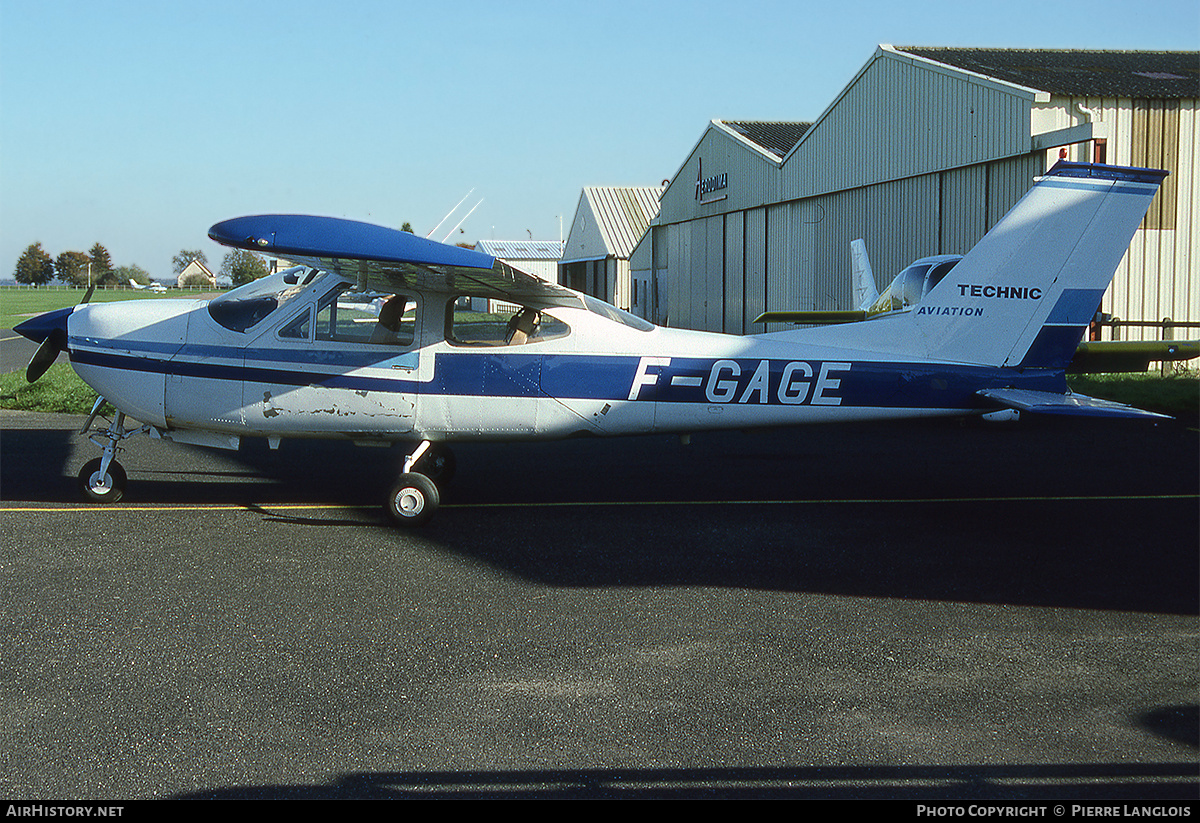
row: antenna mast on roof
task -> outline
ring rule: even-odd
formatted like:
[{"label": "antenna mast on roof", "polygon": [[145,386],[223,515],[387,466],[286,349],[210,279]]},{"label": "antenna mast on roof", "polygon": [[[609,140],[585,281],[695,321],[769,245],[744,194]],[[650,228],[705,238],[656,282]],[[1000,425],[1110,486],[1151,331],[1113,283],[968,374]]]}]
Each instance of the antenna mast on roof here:
[{"label": "antenna mast on roof", "polygon": [[478,206],[482,204],[483,200],[482,198],[475,206],[470,209],[453,229],[445,237],[442,242],[446,242],[456,229],[457,230],[462,225],[474,210],[478,208]]},{"label": "antenna mast on roof", "polygon": [[433,235],[440,227],[467,199],[473,192],[474,189],[473,187],[442,219],[426,236],[426,240]]}]

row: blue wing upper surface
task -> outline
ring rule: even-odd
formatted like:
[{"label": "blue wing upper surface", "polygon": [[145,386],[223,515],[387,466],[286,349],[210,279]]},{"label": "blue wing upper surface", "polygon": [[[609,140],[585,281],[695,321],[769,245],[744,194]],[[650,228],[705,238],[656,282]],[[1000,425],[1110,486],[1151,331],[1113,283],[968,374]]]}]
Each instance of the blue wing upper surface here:
[{"label": "blue wing upper surface", "polygon": [[447,292],[468,290],[528,304],[553,305],[580,305],[580,297],[570,290],[517,269],[489,255],[477,251],[422,238],[405,231],[339,218],[305,215],[259,215],[234,218],[213,225],[208,237],[223,245],[278,257],[361,281]]}]

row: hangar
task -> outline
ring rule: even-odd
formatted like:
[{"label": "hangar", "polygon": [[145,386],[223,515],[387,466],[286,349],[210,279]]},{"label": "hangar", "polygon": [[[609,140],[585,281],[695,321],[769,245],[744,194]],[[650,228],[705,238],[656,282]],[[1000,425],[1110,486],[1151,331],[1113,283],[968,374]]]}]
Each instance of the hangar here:
[{"label": "hangar", "polygon": [[[1197,236],[1197,98],[1200,94],[1200,53],[895,47],[882,44],[826,110],[812,122],[773,123],[719,120],[710,123],[664,191],[657,216],[630,256],[631,277],[653,285],[646,316],[663,325],[741,334],[781,328],[753,322],[765,310],[832,310],[852,308],[850,241],[863,237],[881,290],[905,265],[922,256],[967,252],[1056,159],[1166,168],[1171,174],[1134,239],[1100,309],[1126,322],[1200,322],[1200,240]],[[1127,339],[1158,338],[1162,328],[1126,326],[1119,333]]]},{"label": "hangar", "polygon": [[630,259],[636,244],[645,236],[651,221],[658,213],[663,187],[584,187],[564,245],[558,273],[558,283],[599,298],[626,310],[635,310],[644,317],[649,318],[647,292],[648,276],[639,281],[631,280]]}]

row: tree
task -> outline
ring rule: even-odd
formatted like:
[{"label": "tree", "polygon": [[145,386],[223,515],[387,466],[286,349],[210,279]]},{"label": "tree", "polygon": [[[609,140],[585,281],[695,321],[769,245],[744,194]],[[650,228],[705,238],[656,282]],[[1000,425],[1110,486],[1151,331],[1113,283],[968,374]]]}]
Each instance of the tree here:
[{"label": "tree", "polygon": [[203,251],[197,250],[181,250],[173,259],[173,273],[177,275],[181,274],[186,267],[192,262],[197,260],[207,268],[208,262],[206,256]]},{"label": "tree", "polygon": [[402,225],[400,230],[404,232],[410,233],[414,233],[411,223],[406,221]]},{"label": "tree", "polygon": [[29,245],[18,260],[14,276],[16,282],[36,286],[48,283],[54,276],[55,271],[53,262],[49,254],[43,250],[41,244],[39,242]]},{"label": "tree", "polygon": [[68,251],[60,254],[55,260],[55,268],[58,279],[67,284],[85,287],[89,285],[89,266],[91,262],[90,258],[85,253],[74,251]]},{"label": "tree", "polygon": [[116,268],[112,273],[115,278],[117,283],[122,285],[127,284],[132,280],[140,285],[149,285],[151,281],[150,274],[137,265],[129,265]]},{"label": "tree", "polygon": [[227,254],[224,259],[219,274],[229,278],[235,287],[251,282],[267,275],[268,271],[266,266],[260,257],[248,251],[242,250],[234,250]]},{"label": "tree", "polygon": [[98,285],[105,285],[117,281],[113,272],[112,258],[106,248],[97,242],[90,250],[88,255],[92,263],[91,282]]}]

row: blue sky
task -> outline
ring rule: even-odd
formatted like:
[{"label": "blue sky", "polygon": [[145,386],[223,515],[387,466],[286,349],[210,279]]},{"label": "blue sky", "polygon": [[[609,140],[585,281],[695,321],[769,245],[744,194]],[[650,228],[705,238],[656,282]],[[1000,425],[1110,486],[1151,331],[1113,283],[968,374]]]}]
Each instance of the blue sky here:
[{"label": "blue sky", "polygon": [[242,214],[280,212],[334,215],[399,227],[406,220],[424,236],[472,189],[469,199],[435,236],[440,240],[472,205],[479,205],[452,240],[556,238],[569,227],[583,186],[653,185],[673,176],[711,119],[814,120],[880,44],[1190,50],[1200,49],[1200,13],[1194,0],[1007,0],[1003,3],[884,1],[805,2],[606,0],[602,2],[387,2],[371,0],[164,3],[120,0],[0,0],[0,277],[9,277],[23,248],[38,240],[51,255],[103,243],[118,265],[137,264],[159,279],[170,276],[171,258],[181,249],[202,248],[215,268],[226,252],[205,235],[210,224]]}]

